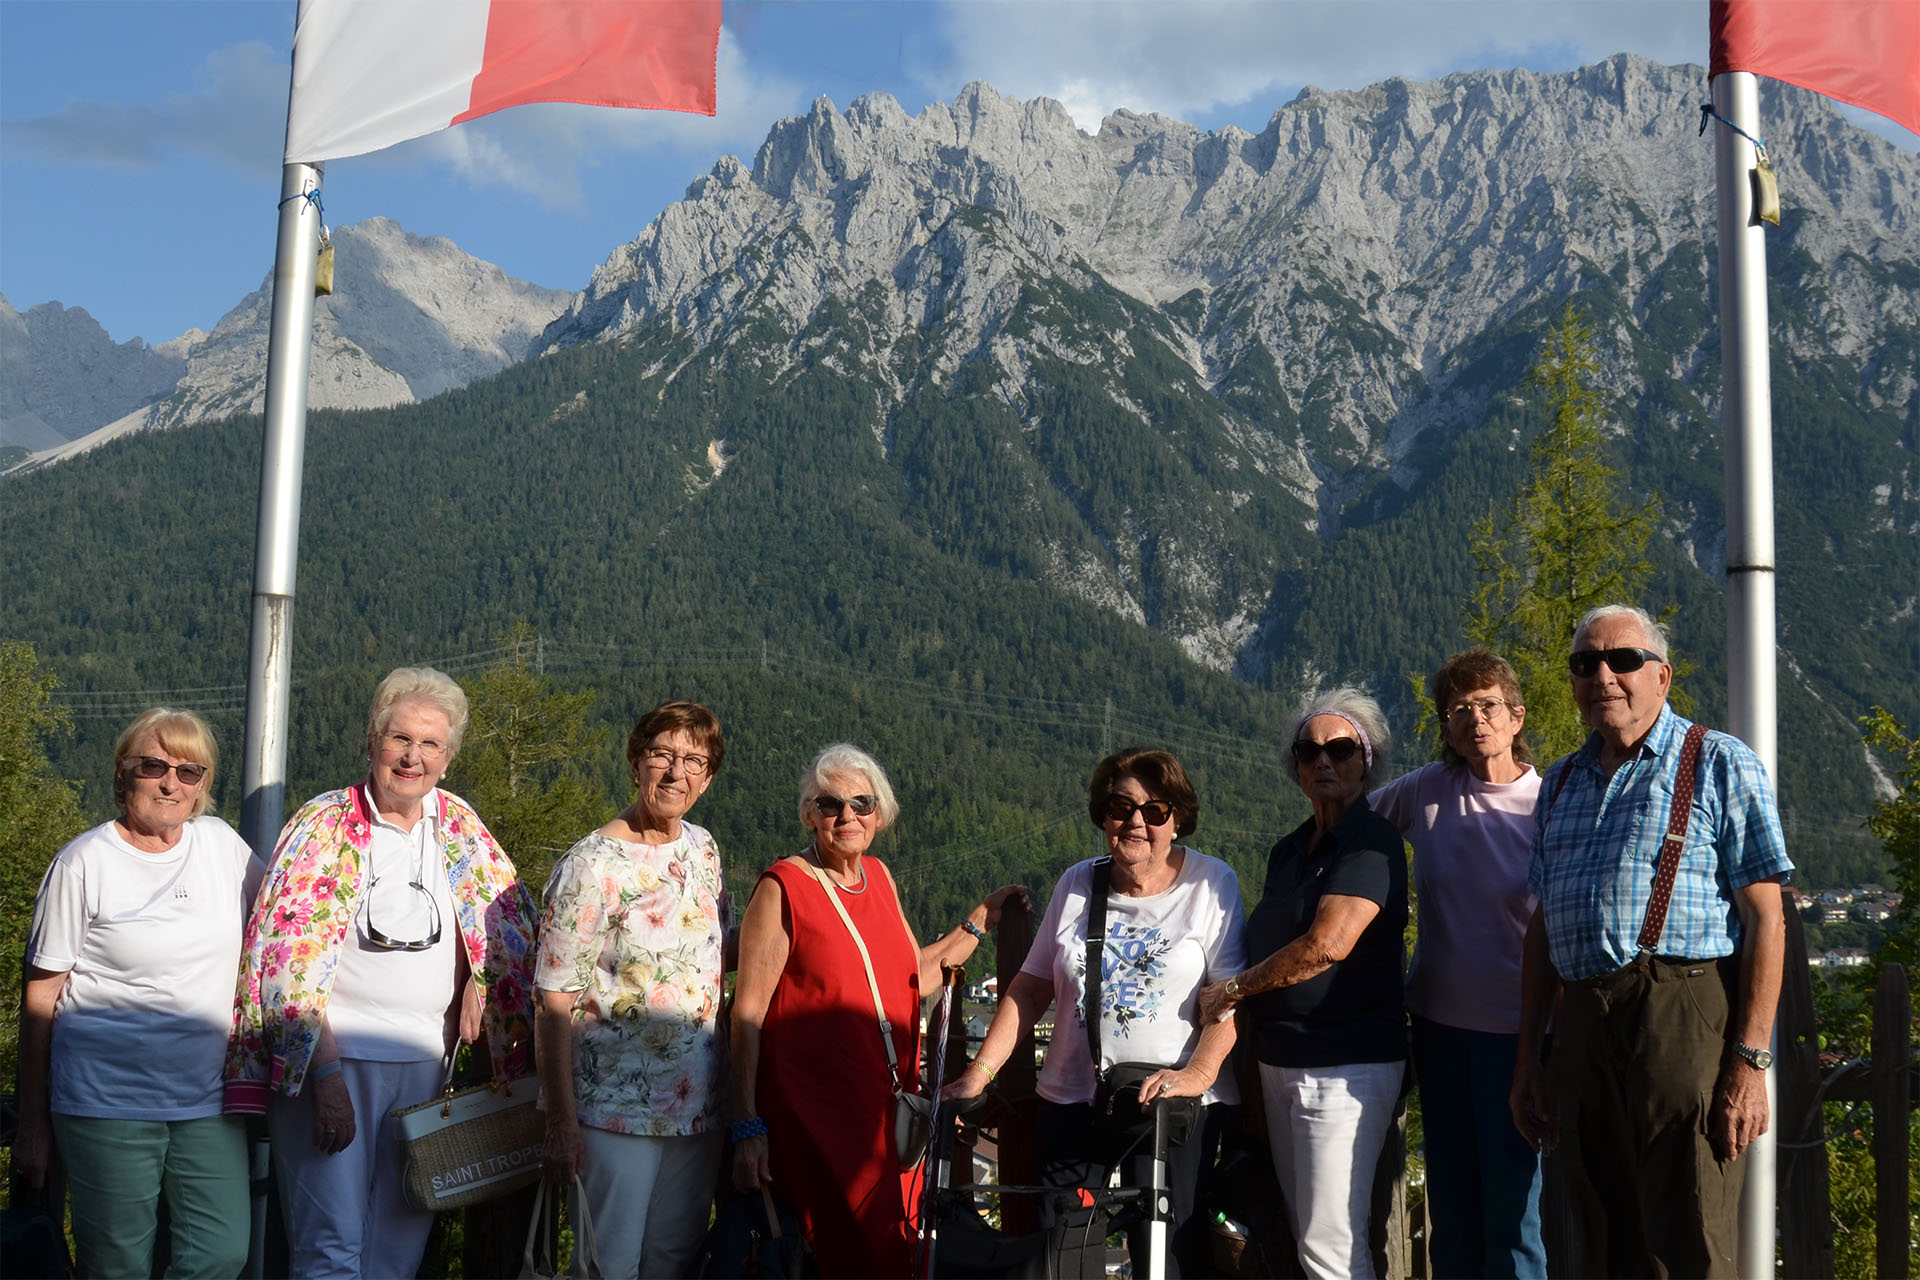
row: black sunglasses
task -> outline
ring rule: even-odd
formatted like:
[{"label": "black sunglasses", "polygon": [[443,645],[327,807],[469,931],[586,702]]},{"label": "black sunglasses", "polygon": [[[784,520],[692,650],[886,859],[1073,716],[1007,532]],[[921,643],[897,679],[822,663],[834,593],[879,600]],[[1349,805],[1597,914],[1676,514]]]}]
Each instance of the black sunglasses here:
[{"label": "black sunglasses", "polygon": [[174,764],[162,759],[150,756],[141,756],[129,765],[128,772],[134,776],[149,780],[163,778],[170,771],[175,772],[182,784],[190,787],[199,784],[208,773],[207,767],[198,763],[186,762]]},{"label": "black sunglasses", "polygon": [[1344,764],[1361,752],[1361,745],[1355,738],[1339,737],[1323,743],[1315,743],[1305,740],[1295,740],[1291,748],[1296,765],[1309,765],[1323,754],[1336,766]]},{"label": "black sunglasses", "polygon": [[1586,649],[1573,652],[1568,659],[1569,671],[1577,678],[1591,678],[1596,674],[1602,661],[1616,674],[1625,674],[1637,671],[1648,662],[1664,662],[1665,658],[1653,651],[1635,646],[1603,649]]},{"label": "black sunglasses", "polygon": [[1156,828],[1166,825],[1173,816],[1174,806],[1166,801],[1153,800],[1137,803],[1121,794],[1108,794],[1103,803],[1103,816],[1108,821],[1124,824],[1130,821],[1135,812],[1139,813],[1147,826]]},{"label": "black sunglasses", "polygon": [[836,796],[822,795],[813,798],[812,803],[817,813],[824,817],[833,818],[839,817],[844,809],[850,809],[857,816],[865,817],[875,812],[878,805],[878,799],[871,795],[858,795],[843,799]]},{"label": "black sunglasses", "polygon": [[380,880],[375,876],[368,887],[365,926],[369,942],[377,948],[390,951],[417,952],[429,950],[438,944],[442,936],[442,923],[439,908],[434,894],[418,879],[410,880],[410,888],[424,898],[429,908],[431,923],[429,936],[424,939],[406,941],[395,939],[382,931],[374,924],[372,911],[373,888]]}]

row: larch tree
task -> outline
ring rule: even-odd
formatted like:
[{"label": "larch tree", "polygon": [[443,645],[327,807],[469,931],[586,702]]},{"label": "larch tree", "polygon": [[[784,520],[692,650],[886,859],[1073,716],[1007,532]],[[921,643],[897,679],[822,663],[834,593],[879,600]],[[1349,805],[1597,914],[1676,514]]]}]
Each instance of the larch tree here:
[{"label": "larch tree", "polygon": [[578,762],[598,759],[607,748],[605,729],[586,725],[596,694],[559,692],[542,669],[540,645],[530,625],[522,621],[504,640],[508,655],[463,684],[470,701],[470,722],[456,768],[456,784],[514,861],[523,881],[537,897],[558,854],[605,822],[610,812],[609,801]]},{"label": "larch tree", "polygon": [[1517,673],[1528,709],[1527,732],[1543,764],[1579,747],[1587,733],[1572,700],[1566,664],[1573,629],[1588,608],[1609,603],[1639,603],[1651,570],[1645,553],[1660,513],[1659,498],[1631,499],[1608,450],[1599,352],[1592,327],[1569,302],[1559,321],[1548,326],[1526,385],[1550,415],[1547,427],[1531,445],[1529,474],[1511,508],[1490,510],[1476,525],[1470,548],[1481,580],[1467,608],[1466,633],[1470,640],[1506,657]]}]

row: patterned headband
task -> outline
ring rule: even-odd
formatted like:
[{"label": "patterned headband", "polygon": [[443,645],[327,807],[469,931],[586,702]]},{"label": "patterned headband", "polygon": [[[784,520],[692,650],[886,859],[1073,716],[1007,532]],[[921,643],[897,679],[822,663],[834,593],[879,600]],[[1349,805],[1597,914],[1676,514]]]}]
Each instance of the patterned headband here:
[{"label": "patterned headband", "polygon": [[1327,707],[1310,712],[1299,721],[1292,736],[1297,742],[1301,732],[1312,719],[1320,715],[1331,715],[1343,720],[1353,728],[1362,746],[1364,767],[1368,771],[1372,770],[1373,752],[1369,736],[1359,722],[1351,715],[1344,711],[1331,707]]}]

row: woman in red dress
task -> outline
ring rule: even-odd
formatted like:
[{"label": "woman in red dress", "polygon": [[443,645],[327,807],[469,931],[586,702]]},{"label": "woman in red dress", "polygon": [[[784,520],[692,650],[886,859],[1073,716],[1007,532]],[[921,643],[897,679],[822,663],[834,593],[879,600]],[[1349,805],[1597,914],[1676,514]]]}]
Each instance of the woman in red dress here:
[{"label": "woman in red dress", "polygon": [[[742,920],[737,985],[732,1013],[734,1181],[743,1192],[765,1185],[800,1214],[825,1277],[905,1277],[912,1273],[912,1249],[891,1127],[891,1097],[895,1084],[917,1088],[920,993],[938,985],[941,966],[963,962],[998,920],[1004,903],[1025,891],[1013,885],[997,890],[945,935],[921,949],[904,917],[890,872],[866,852],[877,834],[898,816],[898,805],[885,773],[869,755],[846,743],[824,749],[801,777],[799,811],[813,842],[763,873]],[[889,1054],[875,1010],[875,986],[892,1034]],[[871,986],[852,924],[872,964]]]}]

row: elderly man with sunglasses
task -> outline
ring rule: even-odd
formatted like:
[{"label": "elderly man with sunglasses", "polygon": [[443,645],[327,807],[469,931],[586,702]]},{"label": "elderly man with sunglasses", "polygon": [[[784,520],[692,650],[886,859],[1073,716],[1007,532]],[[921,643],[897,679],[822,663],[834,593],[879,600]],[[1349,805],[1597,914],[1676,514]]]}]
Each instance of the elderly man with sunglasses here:
[{"label": "elderly man with sunglasses", "polygon": [[[1549,769],[1542,782],[1529,881],[1540,902],[1529,927],[1524,960],[1522,1026],[1511,1103],[1519,1130],[1538,1150],[1553,1151],[1571,1197],[1569,1257],[1555,1257],[1556,1270],[1575,1275],[1734,1276],[1737,1209],[1745,1167],[1740,1155],[1768,1126],[1765,1075],[1785,952],[1780,884],[1790,871],[1770,780],[1755,754],[1737,739],[1689,724],[1666,705],[1672,674],[1663,629],[1641,609],[1610,605],[1590,611],[1576,630],[1570,662],[1574,700],[1593,732],[1584,746]],[[1550,1065],[1541,1068],[1541,1043],[1557,994],[1561,999]]]}]

